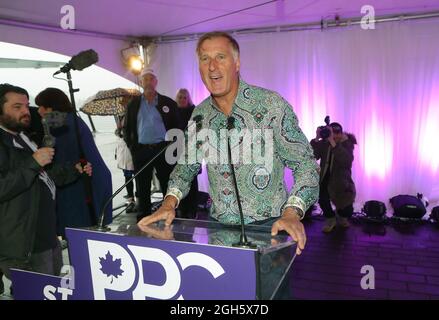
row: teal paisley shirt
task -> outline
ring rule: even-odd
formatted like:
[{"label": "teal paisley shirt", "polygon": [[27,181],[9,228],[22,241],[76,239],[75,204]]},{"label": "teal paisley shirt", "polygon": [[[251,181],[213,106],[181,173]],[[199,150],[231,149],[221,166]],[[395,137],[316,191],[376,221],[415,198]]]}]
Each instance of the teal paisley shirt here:
[{"label": "teal paisley shirt", "polygon": [[[233,106],[231,115],[235,120],[235,140],[231,136],[232,158],[244,150],[258,150],[260,154],[270,161],[257,161],[256,157],[247,162],[244,158],[234,163],[235,171],[245,223],[250,223],[280,216],[284,208],[289,206],[299,208],[302,214],[318,199],[319,181],[319,168],[314,158],[310,144],[299,127],[297,118],[288,102],[275,92],[247,84],[240,78],[238,93]],[[226,161],[211,161],[212,154],[228,161],[227,150],[227,143],[221,143],[221,134],[227,131],[227,117],[214,103],[212,97],[208,97],[199,106],[195,108],[191,119],[198,119],[203,129],[208,129],[218,137],[217,142],[211,134],[208,139],[202,138],[200,141],[198,126],[196,134],[191,134],[191,130],[185,131],[188,144],[197,142],[193,148],[198,156],[197,161],[187,161],[190,152],[189,146],[183,155],[186,160],[176,165],[170,177],[167,194],[175,196],[179,201],[187,195],[192,181],[196,176],[201,166],[201,158],[206,161],[210,192],[212,200],[211,217],[224,224],[240,224],[240,217],[230,167]],[[284,182],[284,167],[293,169],[294,185],[289,195]],[[239,134],[246,131],[253,132],[251,140],[239,138]],[[208,154],[204,148],[207,143],[209,148]],[[271,140],[269,134],[264,133],[271,131]]]}]

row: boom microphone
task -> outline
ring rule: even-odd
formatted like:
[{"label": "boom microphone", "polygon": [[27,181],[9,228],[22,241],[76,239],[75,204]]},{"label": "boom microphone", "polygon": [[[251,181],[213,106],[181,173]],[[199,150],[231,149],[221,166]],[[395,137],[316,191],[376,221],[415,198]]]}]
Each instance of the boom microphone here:
[{"label": "boom microphone", "polygon": [[52,75],[56,75],[60,73],[65,73],[71,70],[76,70],[80,71],[98,62],[98,55],[94,50],[90,49],[89,50],[83,51],[76,55],[72,57],[70,61],[62,67],[56,72]]}]

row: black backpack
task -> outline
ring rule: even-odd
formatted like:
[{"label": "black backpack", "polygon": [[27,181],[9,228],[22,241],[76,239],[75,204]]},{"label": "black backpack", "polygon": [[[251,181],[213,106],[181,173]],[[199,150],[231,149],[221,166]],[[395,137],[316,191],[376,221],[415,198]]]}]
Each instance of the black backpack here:
[{"label": "black backpack", "polygon": [[430,215],[430,219],[434,220],[434,221],[439,223],[439,206],[435,206],[437,207],[433,207],[433,208]]},{"label": "black backpack", "polygon": [[366,202],[365,203],[362,209],[362,210],[368,217],[373,218],[381,218],[385,216],[387,210],[385,205],[383,202],[375,200],[370,200]]},{"label": "black backpack", "polygon": [[425,215],[426,211],[425,205],[418,197],[409,195],[399,195],[391,198],[390,202],[394,210],[394,216],[399,218],[420,219]]}]

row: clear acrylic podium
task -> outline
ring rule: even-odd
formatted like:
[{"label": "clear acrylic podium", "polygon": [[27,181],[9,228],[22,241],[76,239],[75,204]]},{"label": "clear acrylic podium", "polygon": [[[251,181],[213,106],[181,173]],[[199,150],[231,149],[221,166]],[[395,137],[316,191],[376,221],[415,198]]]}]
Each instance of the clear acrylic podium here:
[{"label": "clear acrylic podium", "polygon": [[78,299],[256,299],[263,300],[284,298],[283,294],[289,289],[288,272],[294,260],[296,243],[284,232],[272,238],[270,226],[246,225],[247,239],[258,246],[254,249],[234,247],[233,244],[239,242],[241,231],[240,226],[231,226],[211,221],[175,219],[170,227],[166,227],[163,222],[153,224],[141,230],[135,225],[120,225],[105,233],[89,230],[67,229],[70,260],[76,271],[76,282],[81,292]]},{"label": "clear acrylic podium", "polygon": [[[286,234],[282,234],[275,237],[271,237],[271,228],[269,227],[254,225],[246,225],[246,234],[249,241],[257,245],[257,249],[242,249],[232,246],[240,240],[241,230],[240,226],[231,226],[211,221],[206,221],[183,219],[174,219],[172,226],[173,241],[202,244],[225,247],[234,250],[251,250],[254,252],[256,275],[254,280],[256,284],[256,299],[268,300],[278,297],[279,289],[284,289],[283,286],[288,285],[287,275],[295,256],[295,247],[296,243]],[[162,222],[145,232],[139,230],[137,226],[129,226],[123,225],[118,228],[115,233],[133,236],[148,236],[160,239],[166,239],[167,230]]]}]

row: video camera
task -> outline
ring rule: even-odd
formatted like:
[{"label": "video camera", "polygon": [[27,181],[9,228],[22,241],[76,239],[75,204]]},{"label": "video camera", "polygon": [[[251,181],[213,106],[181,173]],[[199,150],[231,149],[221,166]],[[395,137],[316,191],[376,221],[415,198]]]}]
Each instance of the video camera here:
[{"label": "video camera", "polygon": [[320,136],[322,139],[326,139],[331,135],[331,131],[329,127],[330,121],[330,117],[328,116],[326,116],[324,120],[324,121],[326,124],[325,126],[321,126],[317,127],[320,129]]}]

